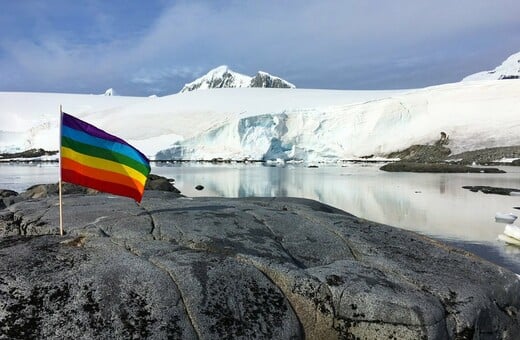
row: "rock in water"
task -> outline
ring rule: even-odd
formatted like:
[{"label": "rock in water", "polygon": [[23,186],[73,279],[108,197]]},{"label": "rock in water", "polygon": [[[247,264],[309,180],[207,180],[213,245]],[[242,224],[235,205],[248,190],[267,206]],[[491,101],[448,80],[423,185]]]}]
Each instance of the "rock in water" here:
[{"label": "rock in water", "polygon": [[520,281],[515,274],[465,252],[407,231],[366,221],[315,201],[289,198],[200,198],[186,199],[173,192],[147,191],[140,207],[129,199],[103,195],[68,195],[64,197],[65,237],[56,236],[58,228],[57,197],[23,201],[0,211],[0,282],[0,338],[114,338],[189,339],[193,338],[284,339],[390,338],[405,339],[476,339],[481,338],[514,339],[520,332]]}]

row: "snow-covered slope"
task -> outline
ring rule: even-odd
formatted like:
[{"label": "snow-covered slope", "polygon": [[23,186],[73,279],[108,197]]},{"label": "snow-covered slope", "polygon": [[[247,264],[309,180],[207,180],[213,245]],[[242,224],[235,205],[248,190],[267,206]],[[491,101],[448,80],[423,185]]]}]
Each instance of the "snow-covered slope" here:
[{"label": "snow-covered slope", "polygon": [[505,60],[501,65],[497,67],[493,70],[480,72],[470,75],[464,78],[463,81],[486,80],[491,80],[514,79],[520,79],[520,52],[519,52],[512,55]]},{"label": "snow-covered slope", "polygon": [[293,107],[281,105],[278,110],[258,115],[242,117],[236,116],[200,134],[178,142],[171,148],[162,151],[157,155],[157,159],[209,159],[216,157],[235,159],[291,160],[320,161],[347,159],[371,155],[383,155],[393,151],[401,150],[413,144],[432,143],[438,139],[441,131],[449,134],[452,152],[459,152],[497,146],[520,145],[520,85],[520,81],[503,81],[460,83],[437,86],[405,93],[397,93],[367,101],[335,103],[330,102],[325,106],[305,106]]},{"label": "snow-covered slope", "polygon": [[273,76],[265,72],[259,71],[255,77],[252,77],[232,71],[228,66],[222,65],[210,71],[205,75],[187,84],[181,89],[180,93],[201,89],[228,88],[258,87],[267,88],[295,88],[294,85],[278,77]]},{"label": "snow-covered slope", "polygon": [[148,100],[148,98],[115,96],[50,93],[10,92],[0,92],[0,152],[18,152],[33,148],[42,148],[48,150],[58,150],[59,136],[58,129],[60,104],[65,112],[69,112],[82,118],[93,112],[130,105],[135,102]]},{"label": "snow-covered slope", "polygon": [[0,93],[0,152],[24,150],[30,148],[58,149],[58,136],[59,104],[64,110],[125,139],[153,158],[181,159],[272,159],[318,161],[331,161],[370,155],[376,156],[403,149],[413,144],[433,142],[439,138],[441,130],[450,137],[449,147],[455,152],[498,146],[520,145],[520,82],[512,80],[455,83],[414,90],[390,91],[342,91],[295,89],[235,88],[196,91],[155,98],[29,93]]}]

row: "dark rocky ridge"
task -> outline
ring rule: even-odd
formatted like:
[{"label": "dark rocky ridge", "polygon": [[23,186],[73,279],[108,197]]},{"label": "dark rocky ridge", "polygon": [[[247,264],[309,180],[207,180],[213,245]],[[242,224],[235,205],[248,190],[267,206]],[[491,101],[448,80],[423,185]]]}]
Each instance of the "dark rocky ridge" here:
[{"label": "dark rocky ridge", "polygon": [[[447,160],[457,160],[458,163],[463,164],[470,164],[475,163],[485,165],[491,165],[504,164],[502,163],[497,163],[496,161],[503,158],[520,158],[520,146],[511,146],[507,147],[498,147],[478,150],[466,152],[450,156]],[[520,165],[520,160],[518,159],[508,165]]]},{"label": "dark rocky ridge", "polygon": [[409,339],[514,339],[520,332],[520,281],[515,274],[464,252],[410,232],[364,220],[315,201],[290,198],[254,198],[244,199],[202,198],[190,199],[172,191],[147,191],[140,206],[128,199],[104,195],[68,194],[64,196],[65,237],[57,237],[58,223],[57,197],[51,189],[39,199],[26,198],[0,211],[0,302],[0,339],[44,338],[48,339],[87,338],[213,339],[217,338],[260,339],[363,339],[386,338]]},{"label": "dark rocky ridge", "polygon": [[22,152],[12,153],[0,153],[0,160],[2,159],[27,158],[32,158],[46,156],[56,155],[59,151],[47,151],[43,149],[39,148],[40,149],[30,149]]},{"label": "dark rocky ridge", "polygon": [[424,163],[414,162],[400,161],[386,164],[381,167],[380,166],[380,170],[391,172],[400,172],[443,173],[505,173],[505,171],[495,168],[487,168],[471,167],[463,165],[446,163]]},{"label": "dark rocky ridge", "polygon": [[491,165],[510,165],[515,166],[520,165],[520,159],[516,159],[508,163],[498,162],[496,161],[505,158],[520,158],[520,151],[520,146],[498,147],[478,150],[451,155],[451,150],[447,147],[448,141],[445,137],[430,145],[414,145],[401,151],[388,154],[387,158],[397,158],[400,160],[385,165],[380,168],[381,170],[395,172],[426,172],[449,173],[495,173],[506,172],[501,170],[493,168],[481,168],[466,166],[470,164]]},{"label": "dark rocky ridge", "polygon": [[[476,150],[452,155],[450,149],[438,141],[430,145],[414,145],[401,151],[388,154],[387,158],[398,158],[402,161],[408,162],[427,163],[437,163],[449,161],[452,164],[466,165],[470,164],[491,165],[505,165],[507,164],[496,162],[503,158],[520,158],[520,146],[515,146],[499,147]],[[506,165],[516,165],[520,165],[519,159]]]},{"label": "dark rocky ridge", "polygon": [[291,88],[290,84],[286,81],[280,78],[272,76],[266,73],[262,72],[258,72],[251,80],[250,87],[255,88]]},{"label": "dark rocky ridge", "polygon": [[461,188],[467,189],[473,192],[477,192],[479,191],[486,194],[511,195],[516,195],[520,196],[520,189],[510,188],[506,188],[487,186],[464,186]]}]

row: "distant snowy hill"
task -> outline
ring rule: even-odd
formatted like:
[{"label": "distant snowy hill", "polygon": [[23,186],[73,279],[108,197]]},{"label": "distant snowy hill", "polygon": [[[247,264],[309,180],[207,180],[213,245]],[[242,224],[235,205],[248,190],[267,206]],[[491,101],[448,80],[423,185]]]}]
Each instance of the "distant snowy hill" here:
[{"label": "distant snowy hill", "polygon": [[505,60],[501,65],[490,71],[485,71],[476,73],[468,76],[463,79],[463,81],[488,80],[516,79],[520,79],[520,52],[519,52],[512,55]]},{"label": "distant snowy hill", "polygon": [[245,87],[268,88],[295,88],[294,85],[278,77],[269,74],[265,72],[259,71],[256,76],[252,77],[232,71],[228,66],[222,65],[210,71],[205,75],[186,85],[181,89],[180,93],[201,89],[228,88],[241,88]]},{"label": "distant snowy hill", "polygon": [[110,88],[106,90],[104,94],[106,96],[115,96],[117,95],[113,88]]},{"label": "distant snowy hill", "polygon": [[449,136],[451,149],[456,153],[490,147],[520,145],[520,81],[511,80],[462,82],[412,90],[392,91],[342,91],[301,89],[229,88],[190,92],[162,97],[140,97],[0,92],[0,153],[22,151],[31,148],[58,150],[59,140],[59,105],[63,104],[63,110],[127,140],[153,159],[167,159],[210,160],[216,158],[243,160],[300,160],[311,162],[350,159],[371,155],[380,156],[418,144],[431,143],[439,139],[441,130]]}]

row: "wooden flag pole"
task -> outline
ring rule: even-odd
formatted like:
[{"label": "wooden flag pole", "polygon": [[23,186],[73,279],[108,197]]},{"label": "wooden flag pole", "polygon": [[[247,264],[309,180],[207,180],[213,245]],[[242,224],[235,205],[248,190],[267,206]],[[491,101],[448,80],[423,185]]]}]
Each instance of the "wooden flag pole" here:
[{"label": "wooden flag pole", "polygon": [[59,143],[60,150],[59,151],[59,185],[58,183],[59,189],[59,214],[60,232],[60,236],[63,236],[63,224],[62,203],[62,186],[61,165],[61,148],[62,130],[63,116],[62,105],[60,105],[60,132],[59,136],[60,140]]}]

